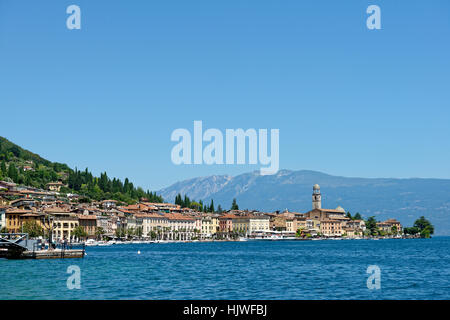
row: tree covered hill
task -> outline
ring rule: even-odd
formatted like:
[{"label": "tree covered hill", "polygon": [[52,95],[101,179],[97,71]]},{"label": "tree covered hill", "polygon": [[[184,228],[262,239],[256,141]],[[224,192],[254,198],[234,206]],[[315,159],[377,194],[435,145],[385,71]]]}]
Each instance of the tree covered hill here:
[{"label": "tree covered hill", "polygon": [[43,158],[36,154],[24,149],[8,140],[0,136],[0,180],[8,180],[19,184],[41,189],[46,189],[48,183],[53,182],[60,181],[67,186],[61,188],[61,193],[76,193],[83,196],[82,201],[112,199],[128,203],[133,203],[137,201],[141,198],[145,198],[149,201],[154,202],[163,202],[162,197],[158,196],[153,192],[145,191],[140,187],[136,187],[126,178],[124,182],[116,178],[110,179],[106,173],[101,173],[100,177],[96,177],[86,168],[84,171],[74,170],[65,164],[50,161]]}]

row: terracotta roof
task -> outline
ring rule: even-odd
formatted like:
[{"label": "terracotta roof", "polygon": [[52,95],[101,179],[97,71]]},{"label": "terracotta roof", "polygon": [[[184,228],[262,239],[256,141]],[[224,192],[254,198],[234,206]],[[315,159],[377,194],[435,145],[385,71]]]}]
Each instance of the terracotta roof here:
[{"label": "terracotta roof", "polygon": [[166,217],[170,220],[186,220],[193,221],[194,219],[188,216],[183,215],[178,213],[170,213],[168,214],[164,214],[165,218]]},{"label": "terracotta roof", "polygon": [[67,211],[69,210],[63,208],[51,207],[52,208],[48,208],[44,209],[44,212],[47,213],[70,213],[70,211]]},{"label": "terracotta roof", "polygon": [[133,215],[136,217],[141,218],[152,218],[167,219],[167,217],[166,216],[154,213],[138,213]]},{"label": "terracotta roof", "polygon": [[318,209],[318,210],[326,212],[332,212],[337,213],[346,214],[345,212],[341,210],[331,209]]},{"label": "terracotta roof", "polygon": [[77,215],[78,219],[85,220],[95,220],[98,218],[94,215]]},{"label": "terracotta roof", "polygon": [[6,213],[15,214],[21,214],[32,213],[32,211],[31,210],[17,209],[8,209],[7,208]]},{"label": "terracotta roof", "polygon": [[226,214],[224,215],[219,217],[219,219],[233,219],[237,217],[236,215],[232,214]]},{"label": "terracotta roof", "polygon": [[321,223],[341,223],[341,220],[327,219],[323,220],[321,220]]},{"label": "terracotta roof", "polygon": [[41,215],[34,213],[28,213],[21,215],[21,217],[38,217]]}]

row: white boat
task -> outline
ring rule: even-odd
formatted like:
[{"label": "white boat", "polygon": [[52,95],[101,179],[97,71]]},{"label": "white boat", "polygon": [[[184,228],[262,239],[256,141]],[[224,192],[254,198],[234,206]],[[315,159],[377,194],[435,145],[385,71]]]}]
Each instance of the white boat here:
[{"label": "white boat", "polygon": [[98,244],[98,246],[110,246],[113,244],[108,242],[103,241],[99,241]]},{"label": "white boat", "polygon": [[98,242],[93,239],[88,239],[85,243],[86,246],[97,246],[98,244]]},{"label": "white boat", "polygon": [[244,237],[239,237],[239,239],[237,240],[242,241],[247,241],[248,239]]}]

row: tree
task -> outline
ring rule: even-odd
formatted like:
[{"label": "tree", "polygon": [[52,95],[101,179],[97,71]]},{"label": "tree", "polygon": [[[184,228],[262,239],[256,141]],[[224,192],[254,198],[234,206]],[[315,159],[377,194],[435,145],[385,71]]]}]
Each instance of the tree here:
[{"label": "tree", "polygon": [[182,197],[180,193],[178,193],[178,194],[175,198],[175,204],[178,205],[183,206],[183,202]]},{"label": "tree", "polygon": [[377,227],[376,223],[377,223],[376,219],[372,216],[368,218],[368,220],[364,223],[366,224],[366,228],[370,231],[370,235],[377,235]]},{"label": "tree", "polygon": [[353,217],[353,220],[362,220],[362,217],[358,211]]},{"label": "tree", "polygon": [[397,228],[398,227],[394,225],[393,227],[392,225],[391,231],[393,235],[397,235],[398,231]]},{"label": "tree", "polygon": [[188,208],[190,207],[191,202],[188,196],[186,195],[184,196],[183,207]]},{"label": "tree", "polygon": [[0,169],[2,173],[3,176],[6,176],[7,174],[7,170],[5,161],[3,160],[0,165]]},{"label": "tree", "polygon": [[414,235],[419,233],[419,229],[415,227],[406,227],[403,229],[404,233],[405,234]]},{"label": "tree", "polygon": [[201,211],[201,205],[197,202],[194,201],[190,203],[190,208],[193,209],[197,211]]},{"label": "tree", "polygon": [[421,237],[424,238],[428,238],[431,236],[430,235],[434,234],[434,226],[423,216],[420,217],[420,218],[415,221],[413,227],[417,228],[418,232],[419,232]]},{"label": "tree", "polygon": [[43,228],[35,221],[26,221],[22,226],[23,233],[28,233],[28,236],[32,238],[37,238],[35,237],[43,236],[44,234]]},{"label": "tree", "polygon": [[135,234],[135,229],[133,227],[129,227],[126,231],[127,237],[133,237]]},{"label": "tree", "polygon": [[217,209],[217,211],[220,215],[223,211],[223,210],[220,204],[219,205]]},{"label": "tree", "polygon": [[236,198],[234,198],[232,203],[231,210],[239,210],[239,207],[237,203]]},{"label": "tree", "polygon": [[116,237],[121,238],[125,237],[126,236],[126,232],[124,228],[125,227],[118,227],[115,232]]},{"label": "tree", "polygon": [[211,201],[210,205],[208,209],[208,211],[214,213],[215,211],[213,199],[211,199]]},{"label": "tree", "polygon": [[73,236],[79,240],[80,240],[87,237],[87,234],[82,226],[77,226],[73,231]]},{"label": "tree", "polygon": [[143,227],[137,227],[135,231],[135,235],[139,237],[140,238],[142,237],[143,233]]},{"label": "tree", "polygon": [[346,217],[352,220],[353,219],[351,213],[349,212],[347,212]]},{"label": "tree", "polygon": [[98,239],[102,239],[104,234],[105,234],[105,232],[103,228],[102,227],[98,227],[95,233],[97,238]]},{"label": "tree", "polygon": [[15,182],[19,181],[18,180],[18,173],[17,169],[13,163],[10,163],[8,167],[8,176]]}]

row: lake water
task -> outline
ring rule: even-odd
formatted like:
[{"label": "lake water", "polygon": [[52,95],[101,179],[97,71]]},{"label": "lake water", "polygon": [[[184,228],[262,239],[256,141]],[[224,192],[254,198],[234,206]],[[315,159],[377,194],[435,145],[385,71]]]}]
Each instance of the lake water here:
[{"label": "lake water", "polygon": [[[436,237],[432,239],[388,240],[267,241],[151,244],[131,244],[106,247],[88,247],[85,259],[29,260],[19,261],[0,259],[0,299],[450,299],[450,237]],[[67,289],[67,268],[72,265],[78,265],[81,271],[81,289]],[[381,270],[379,290],[368,290],[367,280],[370,275],[366,273],[368,265],[377,265]]]}]

